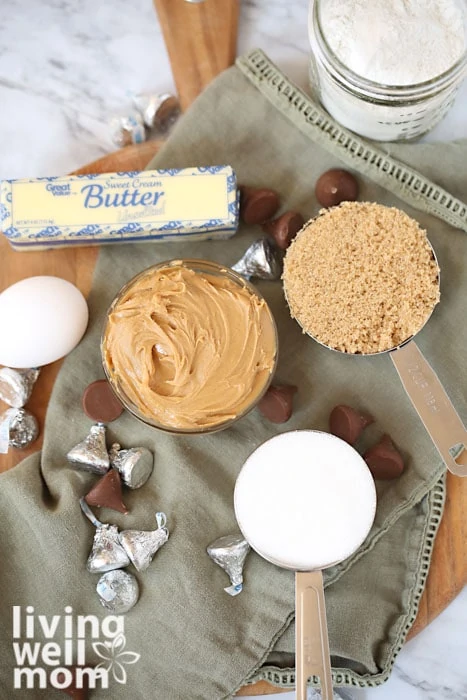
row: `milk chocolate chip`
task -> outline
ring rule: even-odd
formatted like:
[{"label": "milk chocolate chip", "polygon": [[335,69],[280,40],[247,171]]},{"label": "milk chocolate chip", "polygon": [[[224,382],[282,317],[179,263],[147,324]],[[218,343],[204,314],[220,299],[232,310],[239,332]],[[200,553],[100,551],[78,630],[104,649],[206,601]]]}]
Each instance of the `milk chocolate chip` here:
[{"label": "milk chocolate chip", "polygon": [[336,436],[346,441],[351,445],[354,445],[365,427],[375,421],[373,417],[367,414],[361,414],[348,405],[337,405],[332,411],[329,418],[330,432]]},{"label": "milk chocolate chip", "polygon": [[241,195],[240,200],[240,214],[244,222],[248,224],[261,224],[272,218],[278,209],[280,204],[277,192],[271,189],[261,188],[263,189],[257,189],[245,186],[239,186]]},{"label": "milk chocolate chip", "polygon": [[85,500],[88,505],[109,508],[125,514],[129,512],[122,500],[122,490],[120,473],[115,469],[111,468],[97,483],[85,497]]},{"label": "milk chocolate chip", "polygon": [[375,479],[384,480],[390,480],[398,477],[404,469],[404,464],[402,456],[394,445],[389,435],[384,435],[376,445],[368,449],[363,456],[369,468]]},{"label": "milk chocolate chip", "polygon": [[263,416],[274,423],[284,423],[288,421],[292,414],[293,406],[293,397],[299,388],[293,385],[271,385],[260,401],[258,407]]},{"label": "milk chocolate chip", "polygon": [[331,169],[322,174],[317,181],[315,187],[315,194],[318,201],[322,206],[328,208],[339,204],[344,201],[356,201],[359,189],[357,179],[350,173],[341,169]]},{"label": "milk chocolate chip", "polygon": [[106,379],[95,381],[88,386],[83,393],[82,402],[83,409],[87,416],[96,422],[107,423],[112,421],[119,417],[123,411],[122,405],[113,392]]},{"label": "milk chocolate chip", "polygon": [[297,212],[289,211],[275,219],[264,223],[262,227],[263,231],[273,237],[278,247],[285,251],[295,236],[305,223],[303,216]]}]

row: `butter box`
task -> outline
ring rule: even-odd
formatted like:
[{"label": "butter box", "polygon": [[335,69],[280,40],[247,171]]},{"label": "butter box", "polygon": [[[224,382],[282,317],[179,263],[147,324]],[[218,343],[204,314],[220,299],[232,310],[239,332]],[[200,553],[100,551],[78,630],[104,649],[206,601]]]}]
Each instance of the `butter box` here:
[{"label": "butter box", "polygon": [[238,224],[238,202],[236,176],[230,165],[205,167],[56,177],[2,181],[0,189],[0,226],[13,248],[19,251],[78,245],[167,240],[200,240],[229,238],[236,232]]}]

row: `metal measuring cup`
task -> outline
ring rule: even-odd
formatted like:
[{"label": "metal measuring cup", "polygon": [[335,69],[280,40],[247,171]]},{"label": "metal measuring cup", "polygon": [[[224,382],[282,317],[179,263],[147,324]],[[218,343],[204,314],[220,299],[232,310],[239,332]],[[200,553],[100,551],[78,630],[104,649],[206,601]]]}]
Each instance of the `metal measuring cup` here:
[{"label": "metal measuring cup", "polygon": [[[434,311],[434,307],[418,332],[395,347],[376,353],[359,353],[354,355],[362,357],[380,355],[388,353],[396,369],[405,390],[448,470],[458,476],[467,477],[467,431],[464,425],[434,370],[430,365],[413,339],[425,326]],[[304,332],[325,348],[341,354],[349,354],[323,343],[301,324],[300,320],[294,317]],[[439,264],[433,248],[427,239],[433,258],[438,266],[438,288],[440,281]],[[284,292],[286,300],[289,305],[286,286],[284,280]]]},{"label": "metal measuring cup", "polygon": [[313,430],[296,430],[277,435],[260,445],[245,462],[237,478],[234,495],[235,514],[242,534],[256,552],[263,558],[279,567],[295,571],[296,671],[296,700],[306,700],[307,679],[312,676],[320,677],[322,700],[332,700],[333,692],[322,571],[344,560],[354,553],[367,537],[373,523],[376,509],[376,492],[373,478],[365,462],[353,447],[331,434]]}]

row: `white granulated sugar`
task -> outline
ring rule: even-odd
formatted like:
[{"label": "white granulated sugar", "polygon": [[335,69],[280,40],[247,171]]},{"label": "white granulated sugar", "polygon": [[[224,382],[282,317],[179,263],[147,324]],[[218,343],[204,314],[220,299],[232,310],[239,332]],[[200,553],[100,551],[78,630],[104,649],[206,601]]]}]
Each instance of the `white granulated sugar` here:
[{"label": "white granulated sugar", "polygon": [[246,461],[237,479],[234,498],[235,511],[239,526],[247,540],[258,553],[271,562],[287,568],[305,571],[325,568],[350,556],[361,544],[370,530],[375,515],[376,495],[373,477],[359,453],[343,441],[330,434],[315,431],[299,430],[276,435],[258,447]]},{"label": "white granulated sugar", "polygon": [[399,86],[415,84],[435,78],[459,60],[465,50],[466,38],[463,11],[457,0],[323,0],[321,12],[321,21],[323,32],[332,50],[341,62],[357,74],[369,80],[386,85]]}]

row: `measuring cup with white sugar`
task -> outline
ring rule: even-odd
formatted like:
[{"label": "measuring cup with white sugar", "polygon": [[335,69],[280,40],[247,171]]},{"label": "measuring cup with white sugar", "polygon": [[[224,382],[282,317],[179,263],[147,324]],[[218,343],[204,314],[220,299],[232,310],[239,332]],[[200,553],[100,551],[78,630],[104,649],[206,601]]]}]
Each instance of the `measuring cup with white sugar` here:
[{"label": "measuring cup with white sugar", "polygon": [[241,531],[251,546],[261,557],[278,566],[295,571],[296,609],[296,700],[306,700],[307,679],[312,676],[319,676],[323,700],[332,700],[333,694],[323,583],[322,570],[339,563],[354,553],[367,537],[374,520],[376,505],[376,493],[373,478],[365,462],[355,449],[339,438],[327,433],[310,430],[298,430],[277,435],[259,446],[244,463],[236,482],[234,497],[235,514]]}]

